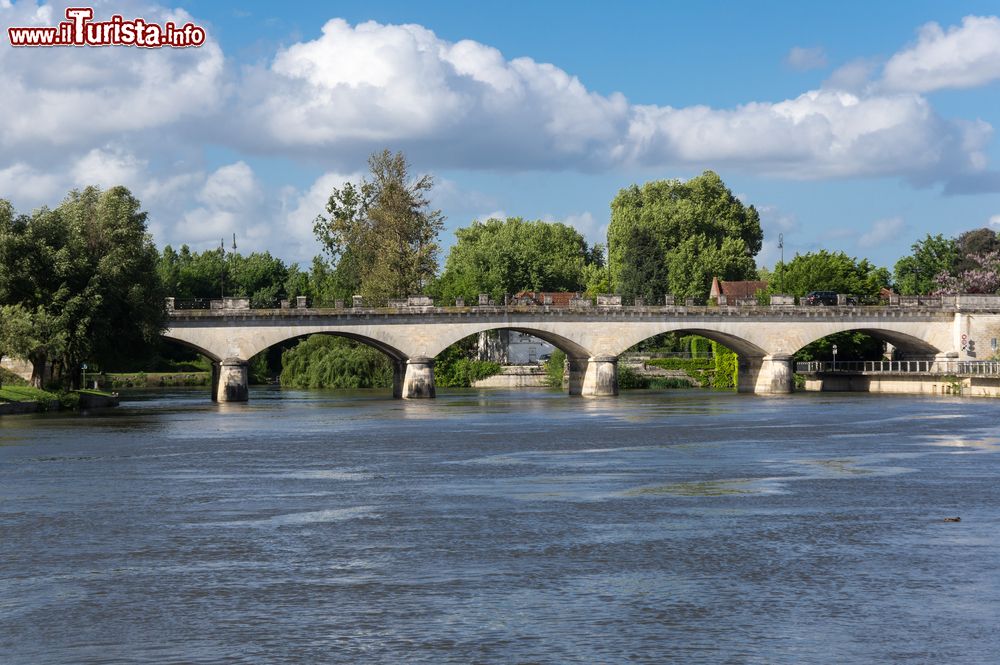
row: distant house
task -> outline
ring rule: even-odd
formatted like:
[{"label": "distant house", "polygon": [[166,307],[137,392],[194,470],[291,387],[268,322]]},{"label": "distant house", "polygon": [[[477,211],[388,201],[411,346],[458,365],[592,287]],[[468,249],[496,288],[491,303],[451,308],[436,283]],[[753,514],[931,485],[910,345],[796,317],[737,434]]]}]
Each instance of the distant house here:
[{"label": "distant house", "polygon": [[[768,286],[768,282],[759,280],[739,281],[723,281],[714,276],[710,291],[710,297],[715,299],[720,302],[735,302],[737,300],[741,300],[754,298],[758,291],[762,291],[766,290]],[[725,298],[724,301],[720,296]]]},{"label": "distant house", "polygon": [[554,346],[528,333],[511,330],[504,329],[481,332],[478,339],[478,357],[482,360],[489,360],[505,365],[523,365],[536,364],[542,361],[542,356],[550,354],[555,350]]}]

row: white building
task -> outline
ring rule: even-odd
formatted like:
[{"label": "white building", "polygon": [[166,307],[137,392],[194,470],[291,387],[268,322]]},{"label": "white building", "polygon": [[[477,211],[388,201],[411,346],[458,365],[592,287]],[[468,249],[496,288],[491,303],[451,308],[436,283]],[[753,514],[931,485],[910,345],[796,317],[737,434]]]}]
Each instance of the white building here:
[{"label": "white building", "polygon": [[530,334],[509,330],[495,330],[480,333],[478,341],[478,355],[480,360],[490,360],[505,365],[521,365],[536,364],[542,361],[542,356],[546,356],[555,350],[554,346]]}]

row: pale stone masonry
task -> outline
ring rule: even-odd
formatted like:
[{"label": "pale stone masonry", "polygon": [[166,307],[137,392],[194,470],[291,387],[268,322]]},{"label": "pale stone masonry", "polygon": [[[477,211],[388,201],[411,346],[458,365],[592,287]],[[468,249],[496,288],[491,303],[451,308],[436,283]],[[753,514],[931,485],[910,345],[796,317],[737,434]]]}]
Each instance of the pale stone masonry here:
[{"label": "pale stone masonry", "polygon": [[698,307],[672,306],[624,307],[619,304],[558,309],[534,306],[433,307],[421,302],[419,307],[261,310],[235,309],[173,310],[165,336],[200,351],[216,364],[213,397],[220,401],[246,401],[246,363],[252,356],[279,342],[318,333],[339,334],[374,346],[391,358],[395,367],[394,396],[406,399],[435,397],[433,359],[457,340],[488,330],[505,329],[529,333],[565,351],[569,360],[570,394],[589,396],[617,395],[617,356],[644,339],[666,332],[695,333],[721,342],[739,355],[739,391],[760,394],[788,393],[793,387],[791,356],[803,346],[836,332],[859,330],[894,344],[900,357],[927,359],[986,359],[1000,334],[1000,297],[959,296],[886,307],[800,307],[792,306]]}]

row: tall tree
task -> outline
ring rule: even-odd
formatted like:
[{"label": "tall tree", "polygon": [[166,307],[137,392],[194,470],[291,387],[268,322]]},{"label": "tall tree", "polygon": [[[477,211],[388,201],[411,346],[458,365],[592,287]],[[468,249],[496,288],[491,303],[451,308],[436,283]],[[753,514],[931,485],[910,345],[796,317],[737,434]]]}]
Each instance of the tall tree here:
[{"label": "tall tree", "polygon": [[967,258],[971,256],[981,256],[993,252],[1000,251],[1000,239],[995,232],[988,228],[979,228],[962,233],[955,241],[960,255],[956,266],[956,273],[975,266],[978,262]]},{"label": "tall tree", "polygon": [[479,293],[487,293],[499,301],[503,296],[525,290],[536,291],[583,291],[587,286],[583,270],[588,266],[602,266],[603,254],[600,245],[590,249],[582,235],[572,227],[558,222],[530,221],[512,217],[504,220],[490,218],[484,222],[478,221],[456,231],[456,242],[451,248],[438,287],[441,297],[447,301],[459,296],[471,299]]},{"label": "tall tree", "polygon": [[444,218],[439,210],[432,210],[427,195],[433,186],[433,178],[427,174],[412,180],[409,175],[410,166],[401,152],[395,153],[385,150],[371,156],[368,161],[371,180],[363,179],[360,185],[349,183],[333,190],[326,207],[327,216],[319,216],[314,224],[315,235],[339,270],[343,267],[356,274],[358,288],[367,301],[377,305],[389,298],[420,292],[436,274],[438,248],[437,237],[443,227]]},{"label": "tall tree", "polygon": [[32,364],[54,361],[67,370],[71,383],[76,381],[76,368],[82,360],[94,360],[103,364],[138,352],[157,339],[166,321],[164,294],[157,270],[158,254],[146,230],[146,214],[140,210],[140,204],[125,187],[115,187],[104,192],[91,186],[82,191],[72,191],[56,210],[38,209],[31,217],[0,214],[0,305],[22,305],[27,326],[40,342]]},{"label": "tall tree", "polygon": [[[759,216],[753,205],[746,206],[733,195],[715,172],[708,171],[688,181],[662,180],[622,189],[611,203],[611,219],[608,232],[609,260],[613,284],[625,296],[640,295],[634,275],[650,275],[654,282],[642,283],[646,292],[657,295],[672,293],[678,296],[707,296],[713,275],[728,280],[752,279],[757,276],[753,258],[761,249],[762,237]],[[652,269],[656,263],[666,264],[667,270]],[[642,255],[635,252],[636,242],[644,249]],[[645,234],[638,240],[631,239],[635,234]]]},{"label": "tall tree", "polygon": [[939,235],[933,236],[929,234],[923,239],[911,245],[912,254],[899,259],[894,266],[894,277],[898,291],[905,295],[927,294],[940,288],[937,278],[941,275],[954,273],[960,255],[960,251],[956,240]]}]

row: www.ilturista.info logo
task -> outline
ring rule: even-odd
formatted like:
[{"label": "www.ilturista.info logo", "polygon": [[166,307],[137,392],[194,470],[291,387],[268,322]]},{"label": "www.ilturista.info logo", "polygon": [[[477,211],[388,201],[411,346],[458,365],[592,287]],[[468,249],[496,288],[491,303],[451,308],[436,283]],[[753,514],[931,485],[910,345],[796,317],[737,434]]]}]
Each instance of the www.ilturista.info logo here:
[{"label": "www.ilturista.info logo", "polygon": [[93,22],[93,8],[71,7],[65,10],[66,20],[53,27],[9,27],[7,31],[11,45],[17,47],[86,46],[134,46],[148,48],[170,47],[179,48],[200,46],[205,42],[206,34],[204,28],[189,22],[179,27],[172,21],[161,25],[138,18],[126,20],[120,15],[113,15],[110,20]]}]

